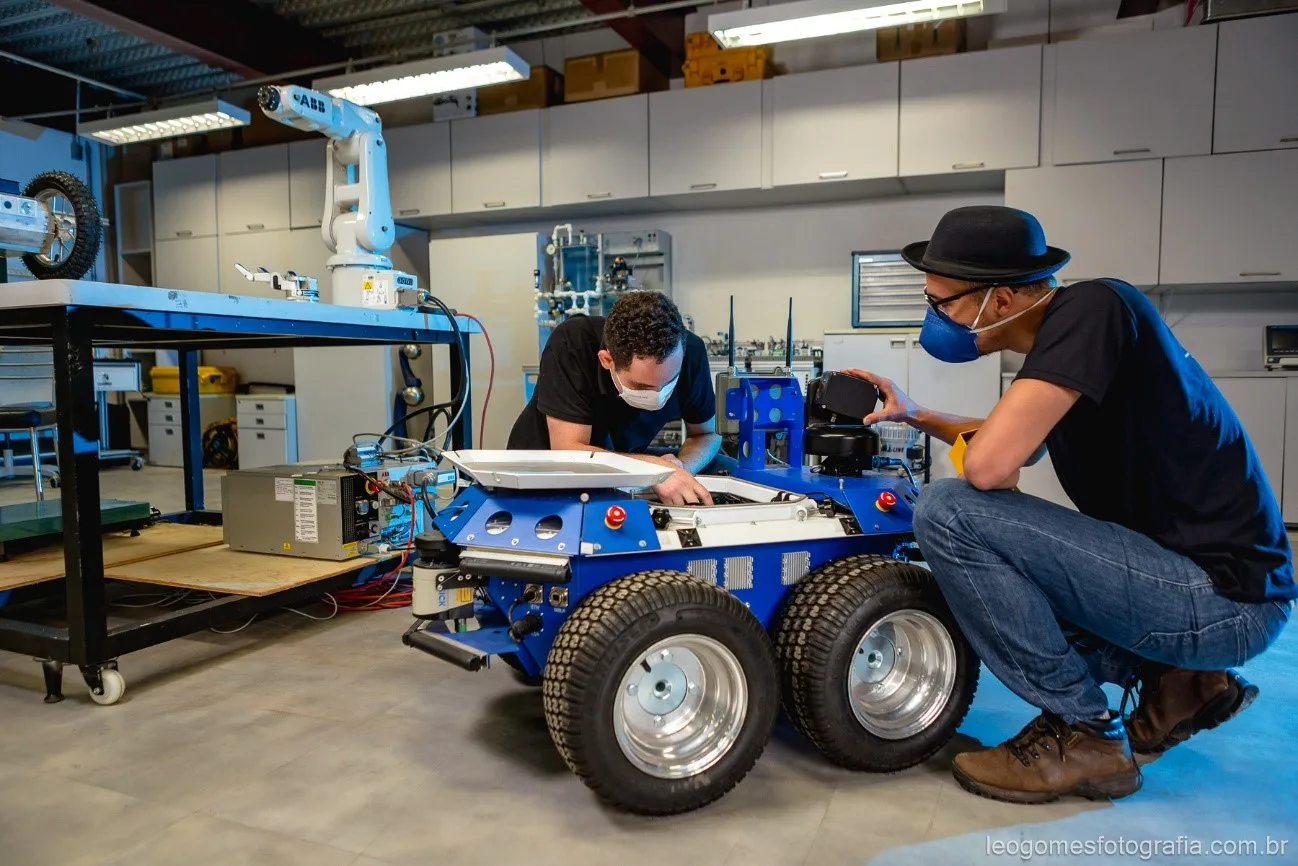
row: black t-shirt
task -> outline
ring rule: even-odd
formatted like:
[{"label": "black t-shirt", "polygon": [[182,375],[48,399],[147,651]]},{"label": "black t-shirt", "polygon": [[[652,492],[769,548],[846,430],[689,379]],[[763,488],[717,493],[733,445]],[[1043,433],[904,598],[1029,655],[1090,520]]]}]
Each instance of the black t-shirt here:
[{"label": "black t-shirt", "polygon": [[1044,380],[1079,391],[1082,395],[1045,441],[1061,485],[1081,513],[1130,528],[1193,560],[1207,572],[1222,595],[1240,601],[1292,599],[1296,595],[1291,550],[1278,505],[1257,456],[1239,420],[1211,379],[1171,332],[1152,303],[1134,287],[1116,280],[1083,282],[1059,289],[1051,301],[1018,378]]},{"label": "black t-shirt", "polygon": [[666,424],[679,418],[693,424],[703,424],[715,416],[715,398],[705,346],[700,338],[687,331],[680,377],[664,407],[653,412],[636,409],[623,401],[611,376],[599,363],[598,352],[603,347],[604,317],[575,316],[557,326],[545,344],[534,394],[516,421],[508,441],[508,449],[549,449],[550,443],[546,417],[592,427],[590,445],[619,453],[642,453]]}]

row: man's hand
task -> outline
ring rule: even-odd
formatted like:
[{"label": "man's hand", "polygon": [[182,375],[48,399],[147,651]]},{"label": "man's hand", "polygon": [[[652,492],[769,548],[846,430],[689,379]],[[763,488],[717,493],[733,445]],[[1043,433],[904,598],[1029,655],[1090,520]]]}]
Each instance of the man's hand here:
[{"label": "man's hand", "polygon": [[884,404],[879,410],[865,417],[862,423],[869,425],[881,422],[896,422],[911,423],[921,410],[919,406],[891,380],[860,369],[848,368],[840,372],[863,379],[878,387],[883,397]]},{"label": "man's hand", "polygon": [[713,505],[712,499],[708,491],[689,472],[679,467],[670,477],[653,488],[662,504],[672,506],[697,505]]}]

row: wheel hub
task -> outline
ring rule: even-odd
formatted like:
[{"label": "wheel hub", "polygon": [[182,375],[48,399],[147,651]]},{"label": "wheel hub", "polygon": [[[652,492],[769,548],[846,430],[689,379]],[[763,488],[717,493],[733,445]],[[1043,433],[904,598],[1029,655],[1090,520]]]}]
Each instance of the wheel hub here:
[{"label": "wheel hub", "polygon": [[623,755],[638,769],[657,778],[686,778],[705,771],[724,757],[740,734],[747,713],[748,691],[743,669],[733,652],[720,642],[699,634],[674,635],[653,645],[635,659],[623,675],[613,706],[613,728]]},{"label": "wheel hub", "polygon": [[48,249],[36,254],[36,258],[47,267],[55,267],[71,255],[72,249],[76,242],[77,232],[75,217],[71,203],[65,196],[55,190],[44,190],[34,197],[46,209],[53,229]]},{"label": "wheel hub", "polygon": [[924,611],[910,609],[891,613],[871,624],[856,645],[848,668],[846,686],[850,705],[859,723],[871,733],[883,739],[907,739],[927,729],[939,716],[951,698],[955,683],[957,660],[954,641],[944,625],[935,617]]}]

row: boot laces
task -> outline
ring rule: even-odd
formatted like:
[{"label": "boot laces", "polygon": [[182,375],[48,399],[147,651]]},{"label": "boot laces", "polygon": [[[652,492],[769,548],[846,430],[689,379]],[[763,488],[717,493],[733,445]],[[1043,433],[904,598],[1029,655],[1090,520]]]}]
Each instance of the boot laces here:
[{"label": "boot laces", "polygon": [[1138,715],[1142,702],[1144,681],[1138,674],[1134,673],[1126,679],[1118,713],[1119,718],[1126,718],[1126,709],[1130,699],[1132,705],[1132,716]]},{"label": "boot laces", "polygon": [[1069,726],[1057,715],[1047,712],[1035,719],[1018,734],[1005,743],[1008,750],[1024,767],[1030,766],[1032,761],[1042,759],[1041,751],[1050,752],[1057,748],[1060,760],[1064,762],[1066,743],[1071,733]]}]

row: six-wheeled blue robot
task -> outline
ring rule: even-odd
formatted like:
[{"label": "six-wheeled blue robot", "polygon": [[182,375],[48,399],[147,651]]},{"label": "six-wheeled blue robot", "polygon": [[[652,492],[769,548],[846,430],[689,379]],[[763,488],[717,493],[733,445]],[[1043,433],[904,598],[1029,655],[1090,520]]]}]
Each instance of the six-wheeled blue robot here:
[{"label": "six-wheeled blue robot", "polygon": [[[496,657],[543,686],[544,711],[553,741],[570,768],[604,800],[621,809],[651,815],[693,810],[722,796],[750,771],[772,733],[781,704],[796,727],[836,764],[861,771],[894,772],[926,760],[948,741],[967,712],[977,684],[978,661],[960,633],[930,573],[920,565],[911,530],[918,489],[906,475],[878,469],[878,434],[858,422],[874,405],[852,407],[849,378],[832,374],[813,382],[805,399],[793,375],[723,375],[718,378],[719,422],[739,431],[738,466],[729,475],[700,477],[715,502],[709,506],[664,506],[649,490],[670,472],[647,461],[606,453],[547,451],[464,451],[445,454],[472,482],[436,517],[437,532],[421,536],[415,574],[415,621],[405,643],[472,671]],[[785,462],[771,466],[770,451],[779,442]]]}]

